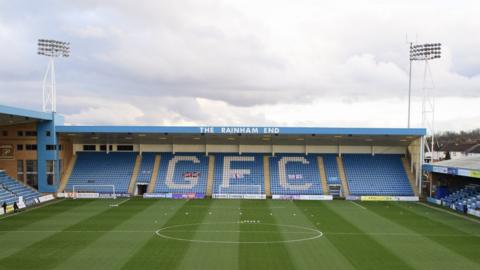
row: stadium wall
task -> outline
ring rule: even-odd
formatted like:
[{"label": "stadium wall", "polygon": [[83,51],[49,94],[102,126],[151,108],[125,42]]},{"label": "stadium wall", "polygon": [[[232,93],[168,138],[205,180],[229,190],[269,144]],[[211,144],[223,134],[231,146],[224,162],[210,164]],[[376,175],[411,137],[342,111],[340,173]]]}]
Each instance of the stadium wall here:
[{"label": "stadium wall", "polygon": [[[29,131],[37,131],[36,123],[32,123],[30,124],[24,124],[8,126],[1,127],[0,129],[2,133],[1,142],[2,147],[10,147],[13,151],[12,155],[3,157],[0,160],[0,168],[5,171],[11,178],[18,179],[17,170],[17,160],[22,160],[23,164],[23,177],[17,180],[26,183],[26,160],[37,160],[37,150],[26,150],[26,145],[36,145],[37,141],[36,137],[32,136],[17,136],[17,132],[22,131],[22,132]],[[23,150],[17,150],[17,145],[23,145]],[[7,137],[2,135],[7,134]]]}]

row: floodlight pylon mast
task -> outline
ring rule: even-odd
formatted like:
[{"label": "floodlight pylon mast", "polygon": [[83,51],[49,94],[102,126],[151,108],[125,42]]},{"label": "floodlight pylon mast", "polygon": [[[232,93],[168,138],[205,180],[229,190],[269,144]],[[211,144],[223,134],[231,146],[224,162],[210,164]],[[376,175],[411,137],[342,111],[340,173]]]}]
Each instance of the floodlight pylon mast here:
[{"label": "floodlight pylon mast", "polygon": [[[423,139],[421,152],[424,153],[426,148],[427,152],[431,153],[430,162],[433,162],[434,154],[435,127],[434,123],[435,119],[435,103],[433,79],[429,63],[430,60],[436,59],[441,57],[441,43],[414,44],[410,43],[410,60],[409,83],[409,99],[408,122],[408,127],[410,127],[410,99],[411,93],[412,61],[424,61],[424,70],[422,92],[423,90],[422,107],[422,127],[427,128],[427,135],[430,134],[431,138],[431,142],[429,145],[426,139],[426,135]],[[431,85],[428,85],[428,79],[431,79]]]},{"label": "floodlight pylon mast", "polygon": [[44,76],[42,88],[43,99],[42,100],[42,110],[45,112],[56,112],[56,91],[55,68],[55,61],[54,61],[56,57],[69,57],[70,51],[70,47],[68,42],[65,42],[53,40],[39,39],[38,42],[38,54],[41,55],[46,56],[49,58],[46,71]]},{"label": "floodlight pylon mast", "polygon": [[52,112],[56,112],[56,95],[55,74],[54,57],[49,57],[46,71],[44,76],[42,88],[43,96],[42,110],[45,112],[51,111]]}]

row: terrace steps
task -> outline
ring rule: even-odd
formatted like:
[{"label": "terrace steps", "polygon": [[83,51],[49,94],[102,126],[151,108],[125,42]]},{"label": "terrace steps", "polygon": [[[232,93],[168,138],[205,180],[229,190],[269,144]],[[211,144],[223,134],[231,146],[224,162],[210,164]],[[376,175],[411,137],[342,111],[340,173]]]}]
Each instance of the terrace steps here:
[{"label": "terrace steps", "polygon": [[411,169],[410,163],[408,159],[406,157],[402,157],[402,163],[408,178],[410,184],[415,195],[415,196],[419,196],[418,192],[419,193],[415,183],[415,177]]},{"label": "terrace steps", "polygon": [[160,160],[161,158],[159,154],[157,154],[156,156],[155,154],[155,159],[151,177],[150,180],[150,182],[147,191],[148,193],[152,193],[154,191],[157,180],[160,164]]},{"label": "terrace steps", "polygon": [[134,191],[137,180],[138,175],[141,165],[142,159],[142,155],[140,154],[138,154],[136,158],[136,159],[132,175],[129,186],[128,191],[129,194],[132,194]]},{"label": "terrace steps", "polygon": [[265,192],[266,196],[271,197],[272,193],[271,195],[270,178],[270,173],[269,160],[269,156],[265,155],[263,158],[264,174],[264,180]]},{"label": "terrace steps", "polygon": [[206,196],[212,196],[213,184],[214,172],[215,156],[213,155],[209,155],[208,173],[207,184]]},{"label": "terrace steps", "polygon": [[57,190],[59,192],[63,192],[73,171],[77,159],[77,155],[73,155],[68,165],[66,170],[61,179],[60,185],[59,186]]},{"label": "terrace steps", "polygon": [[320,174],[320,178],[322,186],[323,193],[324,195],[328,195],[329,191],[328,190],[327,180],[325,168],[323,160],[323,157],[319,156],[318,155],[317,160],[318,166]]},{"label": "terrace steps", "polygon": [[342,192],[344,197],[346,197],[350,194],[348,185],[347,181],[344,167],[342,158],[341,156],[337,156],[336,158],[337,162],[337,165],[341,182],[342,188]]}]

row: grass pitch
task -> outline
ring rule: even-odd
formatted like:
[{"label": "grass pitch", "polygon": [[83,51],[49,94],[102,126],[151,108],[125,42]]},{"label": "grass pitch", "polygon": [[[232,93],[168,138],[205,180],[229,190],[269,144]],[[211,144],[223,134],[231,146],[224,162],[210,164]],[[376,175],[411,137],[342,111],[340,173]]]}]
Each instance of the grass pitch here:
[{"label": "grass pitch", "polygon": [[299,201],[198,200],[194,201],[164,200],[119,199],[114,202],[110,200],[66,200],[0,220],[0,269],[232,269],[403,269],[480,269],[480,223],[416,203],[393,203],[334,201],[325,202]]}]

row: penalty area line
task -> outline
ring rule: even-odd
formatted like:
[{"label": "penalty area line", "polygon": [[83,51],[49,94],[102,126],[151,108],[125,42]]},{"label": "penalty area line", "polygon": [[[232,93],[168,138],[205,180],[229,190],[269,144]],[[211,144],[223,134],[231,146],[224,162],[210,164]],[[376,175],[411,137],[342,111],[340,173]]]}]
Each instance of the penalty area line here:
[{"label": "penalty area line", "polygon": [[119,203],[115,204],[111,204],[110,207],[117,207],[126,202],[130,200],[130,198],[129,198],[127,199],[126,199],[122,201]]},{"label": "penalty area line", "polygon": [[350,201],[351,203],[365,210],[367,210],[367,208],[353,201]]}]

